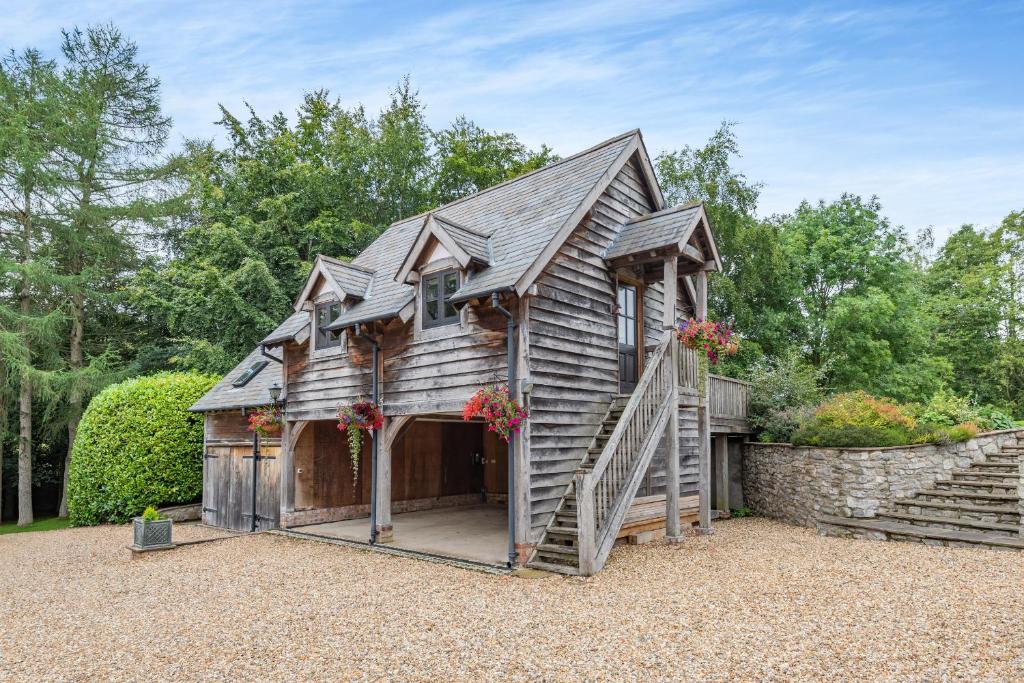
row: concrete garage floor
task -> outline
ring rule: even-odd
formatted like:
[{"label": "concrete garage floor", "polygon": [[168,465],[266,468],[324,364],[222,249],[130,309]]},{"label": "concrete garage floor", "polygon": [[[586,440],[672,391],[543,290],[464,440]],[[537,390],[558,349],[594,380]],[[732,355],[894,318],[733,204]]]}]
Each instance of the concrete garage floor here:
[{"label": "concrete garage floor", "polygon": [[[507,560],[507,507],[482,504],[404,513],[392,515],[394,541],[387,546],[503,566]],[[363,518],[297,527],[297,531],[366,543],[369,533],[369,519]]]}]

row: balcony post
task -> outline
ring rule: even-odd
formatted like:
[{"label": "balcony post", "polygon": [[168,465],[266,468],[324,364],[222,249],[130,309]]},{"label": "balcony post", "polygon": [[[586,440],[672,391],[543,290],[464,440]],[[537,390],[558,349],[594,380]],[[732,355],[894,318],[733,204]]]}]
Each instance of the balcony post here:
[{"label": "balcony post", "polygon": [[[669,341],[670,357],[670,393],[674,398],[674,404],[665,428],[666,454],[666,539],[669,543],[680,542],[683,538],[680,526],[680,466],[678,398],[679,394],[679,366],[680,362],[679,343],[673,339]],[[663,315],[663,326],[668,334],[672,334],[676,324],[676,310],[678,279],[678,257],[674,255],[664,259],[663,290],[664,294]]]},{"label": "balcony post", "polygon": [[[711,521],[711,469],[710,418],[708,407],[709,380],[706,371],[700,383],[704,388],[703,394],[698,398],[698,451],[699,474],[698,493],[699,507],[697,534],[712,534]],[[696,318],[707,319],[707,271],[700,271],[695,276],[696,303]]]}]

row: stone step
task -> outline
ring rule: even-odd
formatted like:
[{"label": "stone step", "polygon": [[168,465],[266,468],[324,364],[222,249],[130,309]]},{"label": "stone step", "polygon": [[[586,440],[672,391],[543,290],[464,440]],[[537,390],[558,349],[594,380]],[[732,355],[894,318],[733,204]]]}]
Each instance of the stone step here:
[{"label": "stone step", "polygon": [[956,487],[966,489],[1011,489],[1016,490],[1017,486],[1017,482],[980,481],[972,481],[952,479],[939,479],[934,482],[935,486],[946,487]]},{"label": "stone step", "polygon": [[954,480],[963,477],[967,477],[985,480],[990,479],[1007,480],[1018,480],[1020,475],[1016,472],[1008,472],[987,470],[961,469],[955,469],[951,471]]},{"label": "stone step", "polygon": [[960,514],[969,513],[975,513],[989,515],[1006,515],[1019,517],[1019,508],[1015,505],[985,505],[963,504],[940,501],[931,501],[914,498],[895,500],[895,505],[902,507],[917,507],[953,511]]},{"label": "stone step", "polygon": [[924,489],[918,492],[917,496],[922,497],[933,497],[943,499],[959,499],[979,501],[993,501],[999,503],[1018,500],[1017,494],[1009,494],[985,492],[962,491],[931,489]]},{"label": "stone step", "polygon": [[1020,550],[1024,550],[1024,538],[1015,538],[982,532],[935,528],[873,518],[848,518],[829,516],[821,516],[820,521],[824,524],[865,532],[880,534],[891,540],[914,540],[926,543],[945,545],[975,545]]},{"label": "stone step", "polygon": [[578,567],[572,565],[568,565],[544,562],[536,560],[533,560],[527,563],[527,568],[535,569],[549,572],[575,576],[579,574]]},{"label": "stone step", "polygon": [[921,526],[928,526],[938,528],[948,528],[953,527],[968,530],[983,530],[1004,535],[1020,536],[1020,526],[1016,524],[983,521],[971,519],[964,517],[944,517],[936,515],[928,515],[893,512],[884,512],[877,515],[877,519],[890,519],[898,521],[902,521]]},{"label": "stone step", "polygon": [[1015,472],[1019,471],[1019,465],[1014,462],[999,462],[988,461],[984,462],[971,463],[971,469],[1004,471]]}]

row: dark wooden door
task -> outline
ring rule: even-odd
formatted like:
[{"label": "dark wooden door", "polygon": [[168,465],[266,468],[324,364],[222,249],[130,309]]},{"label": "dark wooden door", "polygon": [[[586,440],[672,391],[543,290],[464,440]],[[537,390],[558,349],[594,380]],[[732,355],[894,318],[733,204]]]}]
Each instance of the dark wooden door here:
[{"label": "dark wooden door", "polygon": [[631,393],[637,385],[639,373],[638,328],[638,290],[635,285],[623,282],[619,282],[617,289],[617,330],[619,377],[619,391],[623,393]]}]

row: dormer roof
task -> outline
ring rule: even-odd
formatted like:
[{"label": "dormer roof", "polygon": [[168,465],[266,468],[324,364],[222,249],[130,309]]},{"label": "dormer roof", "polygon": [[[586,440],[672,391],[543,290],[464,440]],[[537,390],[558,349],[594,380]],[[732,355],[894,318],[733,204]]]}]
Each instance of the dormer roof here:
[{"label": "dormer roof", "polygon": [[320,254],[316,259],[302,291],[295,303],[294,308],[297,311],[301,310],[306,301],[313,295],[317,282],[322,278],[337,297],[339,301],[361,301],[368,297],[373,278],[373,272],[365,268]]},{"label": "dormer roof", "polygon": [[490,238],[486,235],[459,224],[448,218],[428,212],[423,220],[421,229],[406,255],[395,278],[397,282],[408,283],[415,268],[433,243],[440,243],[456,260],[463,269],[473,266],[480,268],[489,266],[491,261]]}]

